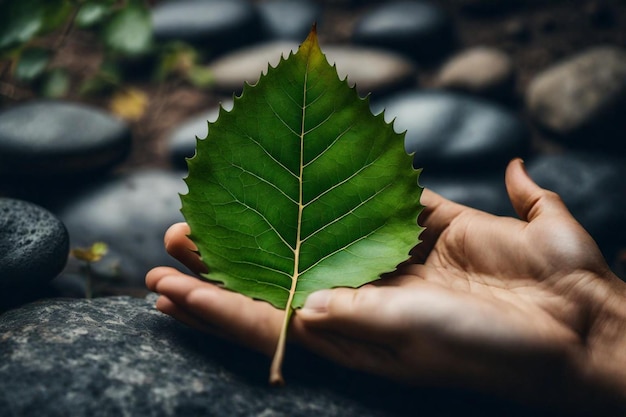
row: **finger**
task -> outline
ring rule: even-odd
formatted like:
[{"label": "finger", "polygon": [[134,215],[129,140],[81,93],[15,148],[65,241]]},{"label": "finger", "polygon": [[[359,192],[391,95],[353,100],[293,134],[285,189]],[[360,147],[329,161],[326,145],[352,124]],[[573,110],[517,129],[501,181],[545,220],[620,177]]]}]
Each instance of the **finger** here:
[{"label": "finger", "polygon": [[356,340],[378,343],[382,340],[393,344],[404,337],[402,332],[397,329],[404,324],[392,322],[397,316],[394,311],[395,305],[386,302],[384,287],[378,287],[371,285],[367,285],[358,289],[340,288],[315,292],[308,297],[303,308],[297,311],[296,315],[304,327],[334,332]]},{"label": "finger", "polygon": [[530,222],[542,215],[551,215],[569,218],[571,215],[559,195],[551,191],[546,190],[538,186],[529,176],[521,159],[518,158],[511,161],[507,167],[505,177],[506,188],[513,206],[521,219]]},{"label": "finger", "polygon": [[169,254],[181,262],[193,272],[199,274],[208,272],[207,268],[201,260],[197,253],[197,246],[189,239],[190,229],[187,223],[176,223],[167,230],[164,237],[164,242],[166,250]]},{"label": "finger", "polygon": [[156,308],[163,313],[171,316],[181,322],[197,330],[208,333],[216,333],[216,329],[205,322],[200,318],[182,308],[165,296],[161,296],[157,299]]},{"label": "finger", "polygon": [[167,276],[184,275],[183,273],[174,268],[170,267],[166,267],[156,267],[150,270],[146,275],[145,281],[147,288],[156,293],[156,287],[158,283],[163,277]]},{"label": "finger", "polygon": [[274,353],[284,313],[267,303],[254,300],[237,293],[222,289],[214,285],[183,274],[165,276],[159,279],[155,286],[156,291],[170,300],[179,308],[199,320],[213,332],[220,336],[270,355]]}]

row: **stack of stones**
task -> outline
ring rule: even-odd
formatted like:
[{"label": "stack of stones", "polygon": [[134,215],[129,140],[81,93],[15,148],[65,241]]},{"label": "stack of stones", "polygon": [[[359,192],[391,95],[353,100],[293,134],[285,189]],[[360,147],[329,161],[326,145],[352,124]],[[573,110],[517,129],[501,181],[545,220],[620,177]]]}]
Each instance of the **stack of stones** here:
[{"label": "stack of stones", "polygon": [[[362,381],[362,376],[338,372],[335,385],[306,383],[321,380],[316,366],[292,373],[293,387],[283,396],[268,392],[263,381],[246,376],[260,359],[212,339],[202,339],[153,310],[154,298],[104,297],[94,301],[49,299],[17,308],[26,301],[57,296],[82,297],[86,289],[81,262],[68,257],[69,249],[103,241],[110,247],[106,256],[91,268],[95,277],[106,284],[101,294],[143,294],[144,273],[158,264],[183,268],[165,253],[161,239],[168,226],[182,219],[178,194],[185,192],[185,158],[194,155],[196,137],[206,137],[208,121],[215,121],[220,107],[202,108],[161,134],[167,167],[123,167],[134,147],[133,126],[102,109],[77,102],[54,100],[33,100],[0,110],[0,311],[12,310],[0,315],[0,355],[7,359],[0,368],[0,409],[15,415],[45,415],[261,415],[274,416],[343,415],[385,416],[415,413],[414,404],[376,400],[381,381]],[[503,184],[504,167],[513,157],[524,157],[530,175],[542,186],[558,192],[572,212],[597,241],[610,262],[626,244],[626,188],[625,177],[626,103],[626,51],[623,44],[590,45],[539,68],[530,79],[520,80],[516,63],[508,51],[487,45],[466,46],[458,16],[432,1],[341,2],[356,9],[339,42],[324,42],[324,32],[338,20],[321,3],[310,0],[180,0],[159,2],[151,9],[156,41],[182,40],[203,50],[214,79],[210,92],[227,110],[245,82],[255,83],[262,71],[296,49],[316,21],[326,57],[361,95],[369,94],[373,113],[381,112],[405,138],[406,150],[414,154],[414,167],[423,168],[420,183],[455,201],[499,215],[515,215]],[[454,397],[449,414],[474,407],[485,415],[539,415],[489,398],[477,400],[456,392],[423,392],[419,412],[440,416],[442,404]],[[462,0],[461,19],[486,13],[503,13],[524,3],[519,1]],[[506,35],[519,42],[531,42],[535,28],[517,19],[506,23]],[[587,10],[590,25],[614,25],[611,11],[598,7]],[[540,30],[553,31],[556,23],[547,19]]]}]

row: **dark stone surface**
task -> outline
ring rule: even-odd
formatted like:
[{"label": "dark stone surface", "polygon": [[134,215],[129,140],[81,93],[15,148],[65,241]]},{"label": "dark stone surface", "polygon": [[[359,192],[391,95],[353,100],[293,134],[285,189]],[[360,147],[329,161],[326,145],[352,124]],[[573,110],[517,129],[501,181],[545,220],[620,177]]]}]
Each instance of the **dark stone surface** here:
[{"label": "dark stone surface", "polygon": [[425,172],[444,172],[452,175],[487,171],[501,173],[509,161],[515,157],[522,157],[528,152],[530,139],[526,126],[516,117],[503,108],[487,101],[463,95],[433,90],[415,90],[391,96],[371,105],[376,114],[385,108],[385,120],[390,121],[395,119],[394,127],[397,132],[407,131],[405,139],[405,147],[409,153],[414,152],[414,167],[424,168]]},{"label": "dark stone surface", "polygon": [[170,0],[157,4],[152,10],[154,36],[157,41],[181,40],[198,46],[214,55],[258,41],[262,32],[262,27],[258,11],[250,2],[243,0]]},{"label": "dark stone surface", "polygon": [[496,215],[517,217],[508,196],[504,182],[504,172],[498,173],[500,175],[482,176],[459,176],[455,177],[449,176],[432,175],[428,172],[424,172],[420,177],[420,185],[432,190],[452,201]]},{"label": "dark stone surface", "polygon": [[100,172],[113,166],[125,158],[129,154],[131,143],[131,132],[126,123],[98,109],[82,104],[52,100],[37,100],[17,105],[0,113],[0,180],[4,177],[35,177],[45,181],[51,176],[66,176]]},{"label": "dark stone surface", "polygon": [[0,197],[0,311],[5,305],[17,304],[36,295],[45,284],[57,276],[66,264],[69,250],[69,239],[67,231],[62,222],[50,212],[37,205],[21,200]]},{"label": "dark stone surface", "polygon": [[345,370],[289,345],[284,369],[287,385],[282,388],[270,387],[267,382],[269,360],[251,352],[198,333],[163,315],[154,309],[154,296],[146,298],[110,297],[91,300],[44,300],[0,315],[0,414],[7,417],[193,416],[356,417],[481,415],[486,416],[540,416],[549,414],[523,408],[473,393],[423,388],[405,388],[386,381]]},{"label": "dark stone surface", "polygon": [[357,21],[352,36],[353,42],[360,44],[388,49],[402,53],[417,60],[420,64],[434,62],[447,54],[454,46],[456,37],[451,19],[444,10],[440,8],[434,3],[423,1],[395,1],[380,5],[369,11]]},{"label": "dark stone surface", "polygon": [[[168,146],[169,158],[172,165],[183,170],[187,170],[187,165],[186,158],[190,158],[195,155],[196,143],[196,137],[202,139],[207,138],[208,128],[208,122],[215,122],[219,114],[219,106],[210,109],[185,121],[181,124],[172,128],[167,135],[166,141]],[[232,109],[232,99],[227,102],[221,104],[228,110]]]},{"label": "dark stone surface", "polygon": [[[92,265],[95,274],[103,281],[113,280],[119,284],[136,288],[144,288],[145,273],[153,267],[161,265],[181,266],[166,253],[163,244],[164,233],[170,225],[183,220],[180,210],[179,193],[186,191],[182,173],[153,170],[142,171],[138,170],[126,175],[112,177],[90,187],[54,210],[67,226],[72,247],[89,247],[95,242],[101,241],[109,245],[109,253],[99,262]],[[79,269],[81,263],[71,258],[63,274],[75,274]]]},{"label": "dark stone surface", "polygon": [[527,168],[530,176],[542,187],[558,193],[575,218],[581,223],[594,238],[605,254],[608,260],[612,260],[618,248],[626,246],[626,180],[626,158],[600,154],[567,152],[559,155],[540,155],[527,162]]},{"label": "dark stone surface", "polygon": [[259,11],[262,23],[269,39],[286,39],[295,40],[301,42],[306,38],[313,24],[317,22],[318,26],[321,22],[322,15],[320,6],[308,0],[270,0],[258,4]]}]

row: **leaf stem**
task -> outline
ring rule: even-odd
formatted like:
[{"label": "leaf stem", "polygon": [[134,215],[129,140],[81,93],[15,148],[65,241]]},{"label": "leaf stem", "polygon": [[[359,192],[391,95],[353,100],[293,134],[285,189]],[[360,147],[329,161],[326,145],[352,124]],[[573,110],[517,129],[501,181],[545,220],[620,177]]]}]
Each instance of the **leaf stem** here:
[{"label": "leaf stem", "polygon": [[[293,308],[286,307],[284,319],[277,345],[270,369],[269,383],[274,386],[283,386],[285,383],[281,370],[284,359],[287,335],[287,331],[291,317],[293,313]],[[287,306],[289,306],[293,299],[293,294],[291,292]]]}]

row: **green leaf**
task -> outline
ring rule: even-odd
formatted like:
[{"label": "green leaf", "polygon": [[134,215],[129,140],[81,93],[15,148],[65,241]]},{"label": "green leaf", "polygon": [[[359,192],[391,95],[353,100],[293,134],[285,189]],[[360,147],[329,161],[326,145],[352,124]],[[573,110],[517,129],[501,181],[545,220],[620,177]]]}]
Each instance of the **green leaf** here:
[{"label": "green leaf", "polygon": [[79,11],[76,16],[76,24],[82,28],[87,28],[102,22],[112,11],[113,2],[91,1],[87,1],[81,6]]},{"label": "green leaf", "polygon": [[27,42],[39,32],[44,25],[44,17],[45,5],[44,0],[21,0],[19,1],[6,1],[0,3],[0,50],[6,49]]},{"label": "green leaf", "polygon": [[116,13],[107,23],[104,28],[103,35],[104,44],[113,51],[132,56],[141,55],[149,52],[152,44],[152,27],[149,10],[135,3],[130,3],[127,7]]},{"label": "green leaf", "polygon": [[408,258],[409,250],[417,243],[421,228],[415,223],[421,208],[418,174],[404,148],[404,134],[397,134],[381,113],[375,116],[370,112],[369,99],[361,99],[347,81],[338,79],[336,68],[329,65],[319,47],[316,34],[313,30],[298,51],[267,71],[254,86],[246,85],[230,111],[221,110],[217,122],[210,124],[207,139],[197,141],[197,154],[188,161],[188,194],[182,196],[182,211],[191,229],[190,235],[210,272],[204,277],[221,283],[227,288],[286,310],[284,323],[271,371],[270,382],[281,383],[280,369],[288,325],[293,309],[301,307],[309,294],[316,290],[341,286],[357,287],[374,280]]},{"label": "green leaf", "polygon": [[15,77],[19,80],[29,82],[34,80],[41,76],[45,70],[50,59],[50,53],[48,50],[40,48],[30,48],[32,49],[27,49],[22,52],[15,70]]},{"label": "green leaf", "polygon": [[67,0],[6,0],[0,3],[0,51],[11,49],[26,43],[36,36],[44,32],[58,28],[65,20],[69,15],[71,11],[71,6]]},{"label": "green leaf", "polygon": [[68,72],[61,68],[55,68],[47,74],[47,75],[44,79],[40,88],[40,92],[43,97],[50,98],[60,98],[66,96],[70,87],[70,78]]}]

